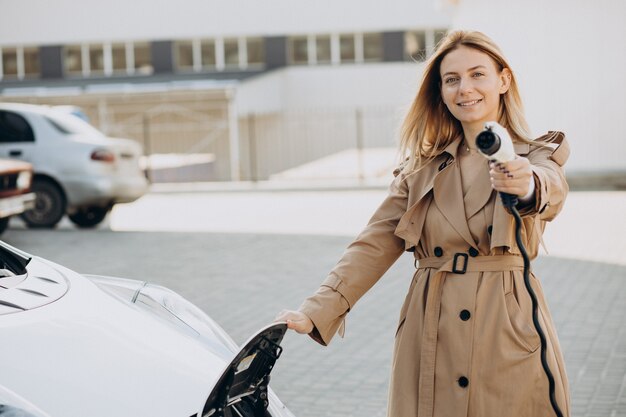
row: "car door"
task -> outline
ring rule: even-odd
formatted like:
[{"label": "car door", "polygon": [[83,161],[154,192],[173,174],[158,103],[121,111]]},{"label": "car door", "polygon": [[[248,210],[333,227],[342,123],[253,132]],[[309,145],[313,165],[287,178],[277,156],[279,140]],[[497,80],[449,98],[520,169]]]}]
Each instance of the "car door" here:
[{"label": "car door", "polygon": [[4,110],[0,110],[0,158],[18,159],[31,163],[34,155],[35,137],[33,129],[30,123],[21,115],[15,112]]}]

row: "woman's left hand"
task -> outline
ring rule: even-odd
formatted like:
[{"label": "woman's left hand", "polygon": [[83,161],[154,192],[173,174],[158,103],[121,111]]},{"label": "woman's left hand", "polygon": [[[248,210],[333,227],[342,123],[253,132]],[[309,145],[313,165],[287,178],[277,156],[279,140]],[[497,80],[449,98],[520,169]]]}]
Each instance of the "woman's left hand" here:
[{"label": "woman's left hand", "polygon": [[530,182],[533,178],[531,165],[528,159],[517,155],[514,160],[509,161],[505,163],[490,162],[490,174],[492,186],[497,191],[515,195],[522,197],[526,196],[530,188]]}]

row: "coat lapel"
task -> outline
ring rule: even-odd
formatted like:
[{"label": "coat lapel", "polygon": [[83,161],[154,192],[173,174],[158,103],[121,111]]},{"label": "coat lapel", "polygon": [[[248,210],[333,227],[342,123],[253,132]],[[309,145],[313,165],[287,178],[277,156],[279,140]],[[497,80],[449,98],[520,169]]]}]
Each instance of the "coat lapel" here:
[{"label": "coat lapel", "polygon": [[457,232],[471,247],[477,247],[468,228],[463,201],[463,194],[461,181],[459,164],[455,161],[438,174],[435,178],[433,189],[434,195],[434,199],[439,209]]},{"label": "coat lapel", "polygon": [[491,197],[494,191],[491,184],[489,173],[489,164],[487,160],[485,160],[482,166],[481,170],[472,183],[469,188],[464,199],[466,219],[469,219],[476,214],[479,210],[485,206]]}]

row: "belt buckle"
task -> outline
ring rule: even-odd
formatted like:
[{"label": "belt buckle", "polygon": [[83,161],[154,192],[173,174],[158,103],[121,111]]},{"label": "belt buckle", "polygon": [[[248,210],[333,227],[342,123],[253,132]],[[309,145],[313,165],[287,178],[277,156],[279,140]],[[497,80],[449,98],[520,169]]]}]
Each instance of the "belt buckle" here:
[{"label": "belt buckle", "polygon": [[[453,260],[452,271],[454,273],[461,274],[465,274],[467,270],[468,260],[469,256],[465,253],[456,253],[454,256]],[[464,259],[462,269],[458,269],[457,266],[457,261],[459,257],[465,258]]]}]

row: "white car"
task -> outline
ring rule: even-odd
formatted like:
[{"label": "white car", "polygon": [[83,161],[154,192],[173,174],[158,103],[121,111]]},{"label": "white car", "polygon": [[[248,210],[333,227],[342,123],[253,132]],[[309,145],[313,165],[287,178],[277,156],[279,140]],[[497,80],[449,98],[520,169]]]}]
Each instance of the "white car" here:
[{"label": "white car", "polygon": [[20,159],[32,164],[34,171],[32,190],[36,196],[35,207],[21,216],[29,227],[54,227],[66,213],[72,222],[81,227],[93,227],[102,222],[114,204],[134,201],[147,192],[148,182],[139,164],[142,153],[142,147],[133,140],[110,138],[83,120],[66,112],[46,106],[8,103],[0,103],[0,158]]},{"label": "white car", "polygon": [[[203,312],[179,295],[163,287],[128,279],[81,275],[49,261],[29,255],[0,241],[0,407],[3,389],[14,393],[51,417],[86,417],[134,416],[159,417],[294,417],[268,386],[270,373],[282,350],[280,343],[287,328],[285,322],[269,325],[238,348],[225,331]],[[6,407],[24,408],[14,403]]]}]

